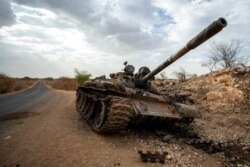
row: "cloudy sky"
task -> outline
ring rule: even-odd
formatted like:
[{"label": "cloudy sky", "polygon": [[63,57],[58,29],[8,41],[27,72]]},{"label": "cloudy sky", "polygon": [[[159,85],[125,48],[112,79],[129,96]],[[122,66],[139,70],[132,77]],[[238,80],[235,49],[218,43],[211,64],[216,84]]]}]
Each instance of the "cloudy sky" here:
[{"label": "cloudy sky", "polygon": [[[239,40],[245,45],[241,53],[246,56],[250,51],[250,40],[248,39],[250,34],[250,1],[244,0],[133,0],[24,0],[0,0],[0,71],[14,77],[21,77],[25,76],[38,77],[47,77],[74,76],[74,69],[86,70],[96,76],[122,70],[125,59],[136,67],[136,71],[140,66],[147,65],[152,69],[180,48],[192,37],[213,21],[221,17],[227,18],[228,26],[220,33],[209,41],[225,41]],[[172,74],[174,70],[184,67],[190,73],[202,74],[208,72],[207,68],[201,67],[201,62],[205,59],[209,49],[209,42],[207,42],[197,49],[192,51],[165,70],[168,75]]]}]

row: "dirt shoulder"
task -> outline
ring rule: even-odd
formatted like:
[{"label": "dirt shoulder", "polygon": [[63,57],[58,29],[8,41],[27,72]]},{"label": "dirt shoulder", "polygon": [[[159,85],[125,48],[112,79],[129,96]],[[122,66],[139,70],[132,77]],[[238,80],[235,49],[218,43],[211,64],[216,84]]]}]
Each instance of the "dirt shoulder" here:
[{"label": "dirt shoulder", "polygon": [[[24,110],[16,116],[8,117],[0,121],[1,125],[0,130],[0,163],[9,167],[18,165],[23,166],[87,166],[99,167],[122,166],[210,166],[223,166],[223,161],[216,155],[210,155],[201,150],[185,144],[177,139],[169,143],[161,142],[161,138],[157,137],[149,132],[142,129],[139,131],[133,130],[129,130],[121,134],[106,136],[97,135],[82,121],[79,115],[75,110],[74,102],[75,100],[75,92],[59,91],[53,90],[50,96],[37,105]],[[138,149],[168,151],[167,161],[165,165],[152,163],[142,163],[137,152]]]}]

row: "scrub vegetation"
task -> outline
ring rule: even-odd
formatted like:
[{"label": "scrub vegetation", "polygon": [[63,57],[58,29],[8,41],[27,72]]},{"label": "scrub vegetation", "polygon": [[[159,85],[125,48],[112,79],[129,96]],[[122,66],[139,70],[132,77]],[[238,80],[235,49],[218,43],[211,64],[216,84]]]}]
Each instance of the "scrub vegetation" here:
[{"label": "scrub vegetation", "polygon": [[29,77],[17,78],[13,78],[3,73],[0,73],[0,94],[4,94],[8,93],[22,90],[27,88],[33,85],[38,79],[33,79]]}]

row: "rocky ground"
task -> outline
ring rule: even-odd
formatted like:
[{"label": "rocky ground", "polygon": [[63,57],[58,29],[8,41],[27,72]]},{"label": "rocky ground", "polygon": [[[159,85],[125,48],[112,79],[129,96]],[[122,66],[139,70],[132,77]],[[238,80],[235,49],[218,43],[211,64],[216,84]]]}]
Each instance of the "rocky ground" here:
[{"label": "rocky ground", "polygon": [[187,99],[194,102],[198,107],[202,113],[203,117],[202,119],[197,119],[193,124],[196,134],[204,138],[213,140],[216,143],[223,143],[228,150],[235,150],[230,153],[231,160],[236,160],[244,157],[242,161],[249,165],[250,157],[249,151],[250,149],[250,67],[242,67],[240,68],[230,68],[219,71],[216,71],[203,76],[190,79],[183,83],[176,83],[176,81],[161,81],[158,85],[161,91],[168,94],[179,94],[180,96],[187,95]]},{"label": "rocky ground", "polygon": [[[182,125],[165,125],[157,126],[150,124],[143,126],[132,126],[118,134],[112,135],[99,135],[94,133],[75,110],[75,92],[55,90],[52,89],[48,95],[38,104],[26,108],[21,112],[10,114],[0,118],[0,165],[6,165],[7,167],[16,166],[84,166],[88,167],[137,166],[135,167],[146,166],[205,166],[209,167],[214,166],[241,166],[245,167],[250,166],[250,158],[249,131],[250,127],[249,94],[249,80],[250,76],[249,72],[236,73],[232,68],[228,70],[217,72],[179,84],[162,84],[161,90],[172,94],[177,92],[184,94],[192,93],[191,98],[200,109],[203,115],[202,119],[196,119],[190,126]],[[155,163],[145,163],[141,161],[138,150],[167,152],[166,160],[165,164]]]}]

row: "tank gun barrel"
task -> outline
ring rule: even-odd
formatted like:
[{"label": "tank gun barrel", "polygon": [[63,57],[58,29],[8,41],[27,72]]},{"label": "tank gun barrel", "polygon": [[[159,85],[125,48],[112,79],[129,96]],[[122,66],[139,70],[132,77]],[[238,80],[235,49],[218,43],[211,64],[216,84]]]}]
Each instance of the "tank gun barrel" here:
[{"label": "tank gun barrel", "polygon": [[215,21],[212,23],[198,34],[187,43],[183,48],[179,49],[176,53],[166,60],[160,65],[152,71],[142,78],[142,82],[145,82],[153,77],[161,71],[170,65],[178,59],[187,53],[191,50],[195,48],[213,36],[219,32],[226,26],[227,26],[227,21],[223,18],[219,18],[219,19]]}]

